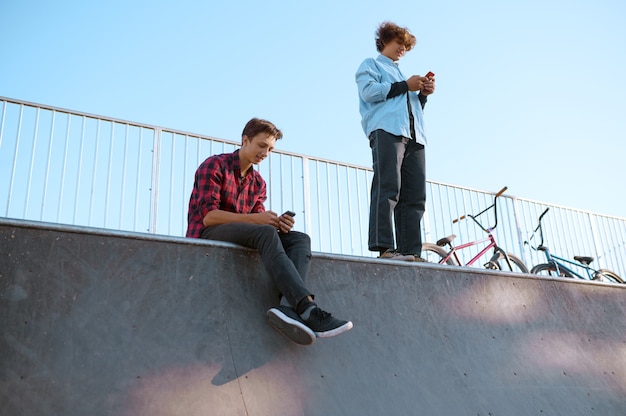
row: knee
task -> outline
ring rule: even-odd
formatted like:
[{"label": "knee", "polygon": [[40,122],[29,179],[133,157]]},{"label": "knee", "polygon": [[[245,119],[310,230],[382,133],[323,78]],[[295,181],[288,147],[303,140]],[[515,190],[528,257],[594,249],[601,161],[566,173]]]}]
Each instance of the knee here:
[{"label": "knee", "polygon": [[308,234],[296,231],[290,231],[295,242],[302,245],[306,245],[306,246],[310,247],[311,243],[311,240],[309,235]]},{"label": "knee", "polygon": [[277,239],[278,235],[277,229],[274,227],[270,225],[262,225],[257,229],[258,234],[263,240],[267,241],[271,241],[275,239]]}]

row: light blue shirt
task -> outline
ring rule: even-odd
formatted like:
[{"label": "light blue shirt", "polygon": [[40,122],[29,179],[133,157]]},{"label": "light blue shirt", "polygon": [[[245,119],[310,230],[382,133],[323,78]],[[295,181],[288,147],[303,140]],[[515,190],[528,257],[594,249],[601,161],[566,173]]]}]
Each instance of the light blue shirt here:
[{"label": "light blue shirt", "polygon": [[[355,76],[359,94],[359,107],[362,120],[362,126],[367,138],[373,130],[381,129],[393,135],[411,138],[410,125],[406,94],[386,99],[393,83],[407,80],[406,79],[395,62],[382,54],[375,58],[368,58],[360,66]],[[425,145],[427,141],[424,131],[422,107],[417,92],[408,91],[415,125],[416,142]]]}]

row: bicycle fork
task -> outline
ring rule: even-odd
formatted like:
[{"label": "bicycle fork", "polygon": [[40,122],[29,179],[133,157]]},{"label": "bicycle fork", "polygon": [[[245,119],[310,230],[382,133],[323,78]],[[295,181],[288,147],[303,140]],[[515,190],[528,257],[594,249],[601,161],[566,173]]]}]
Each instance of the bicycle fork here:
[{"label": "bicycle fork", "polygon": [[499,254],[496,252],[488,262],[484,264],[484,266],[486,269],[493,270],[498,270],[499,268],[497,264],[497,259],[499,259]]}]

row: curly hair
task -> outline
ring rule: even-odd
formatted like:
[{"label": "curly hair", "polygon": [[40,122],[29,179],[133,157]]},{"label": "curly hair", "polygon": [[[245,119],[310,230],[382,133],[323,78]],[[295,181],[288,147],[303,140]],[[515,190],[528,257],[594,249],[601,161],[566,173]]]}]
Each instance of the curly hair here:
[{"label": "curly hair", "polygon": [[376,32],[376,47],[379,53],[383,51],[385,45],[394,40],[398,40],[399,43],[404,44],[408,53],[415,45],[416,41],[415,36],[411,34],[408,28],[399,26],[394,23],[386,21],[380,24]]},{"label": "curly hair", "polygon": [[274,137],[278,140],[283,138],[283,133],[272,123],[266,120],[261,119],[257,118],[253,118],[247,123],[242,132],[242,136],[246,136],[251,139],[258,134],[262,133],[266,133],[270,136]]}]

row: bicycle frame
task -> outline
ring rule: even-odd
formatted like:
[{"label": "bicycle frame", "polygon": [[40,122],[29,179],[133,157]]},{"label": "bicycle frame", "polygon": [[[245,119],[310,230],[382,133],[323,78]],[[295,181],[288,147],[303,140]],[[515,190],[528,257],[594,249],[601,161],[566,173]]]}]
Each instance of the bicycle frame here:
[{"label": "bicycle frame", "polygon": [[457,264],[463,265],[458,256],[457,251],[485,242],[489,242],[490,243],[486,246],[476,255],[468,262],[464,265],[469,266],[473,265],[476,261],[494,247],[498,248],[495,239],[490,232],[487,238],[466,243],[456,246],[452,246],[448,253],[446,257],[440,261],[440,264],[444,264],[453,256]]},{"label": "bicycle frame", "polygon": [[[561,257],[556,255],[552,255],[547,248],[544,247],[543,251],[545,255],[547,263],[553,265],[558,273],[562,270],[570,274],[574,277],[585,280],[593,280],[593,274],[597,271],[588,265],[582,263],[567,259]],[[585,269],[587,274],[587,278],[568,267],[563,263],[565,263],[581,268]]]}]

